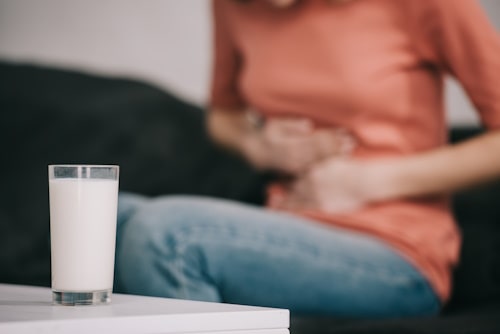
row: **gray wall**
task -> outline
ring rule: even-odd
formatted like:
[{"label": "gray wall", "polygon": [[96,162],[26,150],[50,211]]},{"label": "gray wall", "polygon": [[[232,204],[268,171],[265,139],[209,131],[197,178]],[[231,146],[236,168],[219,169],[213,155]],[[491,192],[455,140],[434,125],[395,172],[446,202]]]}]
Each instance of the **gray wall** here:
[{"label": "gray wall", "polygon": [[[131,0],[0,0],[0,58],[17,61],[26,61],[80,69],[110,75],[127,75],[150,81],[198,104],[206,102],[210,73],[211,50],[210,9],[208,0],[149,0],[145,1]],[[457,84],[450,82],[446,91],[450,122],[454,124],[468,124],[478,122],[473,109]],[[500,28],[500,0],[483,0],[481,2],[493,23]],[[418,0],[400,0],[405,1],[422,1]]]},{"label": "gray wall", "polygon": [[201,104],[206,99],[209,76],[211,33],[209,0],[0,0],[0,58],[34,62],[83,69],[94,72],[102,72],[106,74],[128,75],[147,80],[178,93],[184,97]]}]

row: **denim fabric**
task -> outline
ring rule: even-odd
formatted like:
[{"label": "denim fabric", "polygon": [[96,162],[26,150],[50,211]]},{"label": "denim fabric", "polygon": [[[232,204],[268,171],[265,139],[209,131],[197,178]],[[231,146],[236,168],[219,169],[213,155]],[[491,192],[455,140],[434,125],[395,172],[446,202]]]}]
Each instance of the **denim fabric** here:
[{"label": "denim fabric", "polygon": [[353,317],[392,317],[436,314],[440,308],[439,300],[423,276],[396,252],[377,239],[363,234],[329,226],[299,217],[225,200],[188,196],[175,196],[150,198],[129,194],[120,194],[119,201],[115,286],[116,292],[196,300],[286,308],[296,313],[309,314],[323,314]]}]

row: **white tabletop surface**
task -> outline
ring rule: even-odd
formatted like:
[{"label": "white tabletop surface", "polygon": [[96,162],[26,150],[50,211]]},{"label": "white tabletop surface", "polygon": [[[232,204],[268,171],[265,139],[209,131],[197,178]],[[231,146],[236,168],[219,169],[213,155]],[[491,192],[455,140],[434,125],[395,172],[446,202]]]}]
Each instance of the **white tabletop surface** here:
[{"label": "white tabletop surface", "polygon": [[154,334],[167,333],[202,333],[281,334],[288,333],[289,321],[289,310],[216,303],[210,303],[171,299],[116,294],[112,294],[112,301],[109,305],[87,306],[61,306],[52,304],[50,288],[0,284],[0,334],[21,333],[121,333],[125,334],[148,333]]}]

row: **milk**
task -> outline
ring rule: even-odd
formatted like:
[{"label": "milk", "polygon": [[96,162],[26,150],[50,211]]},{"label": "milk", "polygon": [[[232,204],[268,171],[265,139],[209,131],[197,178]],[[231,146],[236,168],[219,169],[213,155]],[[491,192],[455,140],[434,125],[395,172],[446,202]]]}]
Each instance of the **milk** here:
[{"label": "milk", "polygon": [[58,291],[87,291],[110,290],[113,285],[114,260],[117,210],[118,181],[105,179],[84,179],[61,178],[49,180],[52,281],[52,289]]}]

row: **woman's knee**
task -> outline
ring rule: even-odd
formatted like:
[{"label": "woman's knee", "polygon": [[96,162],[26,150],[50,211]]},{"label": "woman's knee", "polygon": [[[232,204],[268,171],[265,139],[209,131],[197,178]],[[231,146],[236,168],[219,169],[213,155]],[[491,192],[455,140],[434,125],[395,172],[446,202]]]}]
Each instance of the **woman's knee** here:
[{"label": "woman's knee", "polygon": [[[200,271],[198,256],[203,253],[203,228],[198,228],[198,222],[203,220],[199,211],[195,207],[199,201],[191,198],[181,197],[165,197],[152,200],[142,206],[130,219],[123,231],[121,245],[118,255],[117,267],[118,279],[124,291],[149,295],[176,296],[186,295],[183,286],[189,282],[185,277],[187,271],[189,271],[189,277],[197,277],[196,272]],[[213,295],[213,288],[208,288]]]},{"label": "woman's knee", "polygon": [[172,210],[179,210],[179,206],[178,201],[167,198],[150,199],[137,207],[120,229],[117,235],[117,270],[118,280],[127,292],[141,293],[146,293],[147,282],[154,281],[156,276],[155,273],[161,261],[166,261],[176,256],[176,248],[175,235],[176,225],[180,225],[181,221],[173,219]]},{"label": "woman's knee", "polygon": [[147,203],[143,203],[129,218],[123,231],[124,237],[128,243],[142,243],[144,247],[148,244],[157,242],[164,243],[180,238],[191,233],[195,233],[206,225],[216,221],[214,209],[212,207],[212,200],[201,198],[185,196],[165,196],[149,200]]}]

